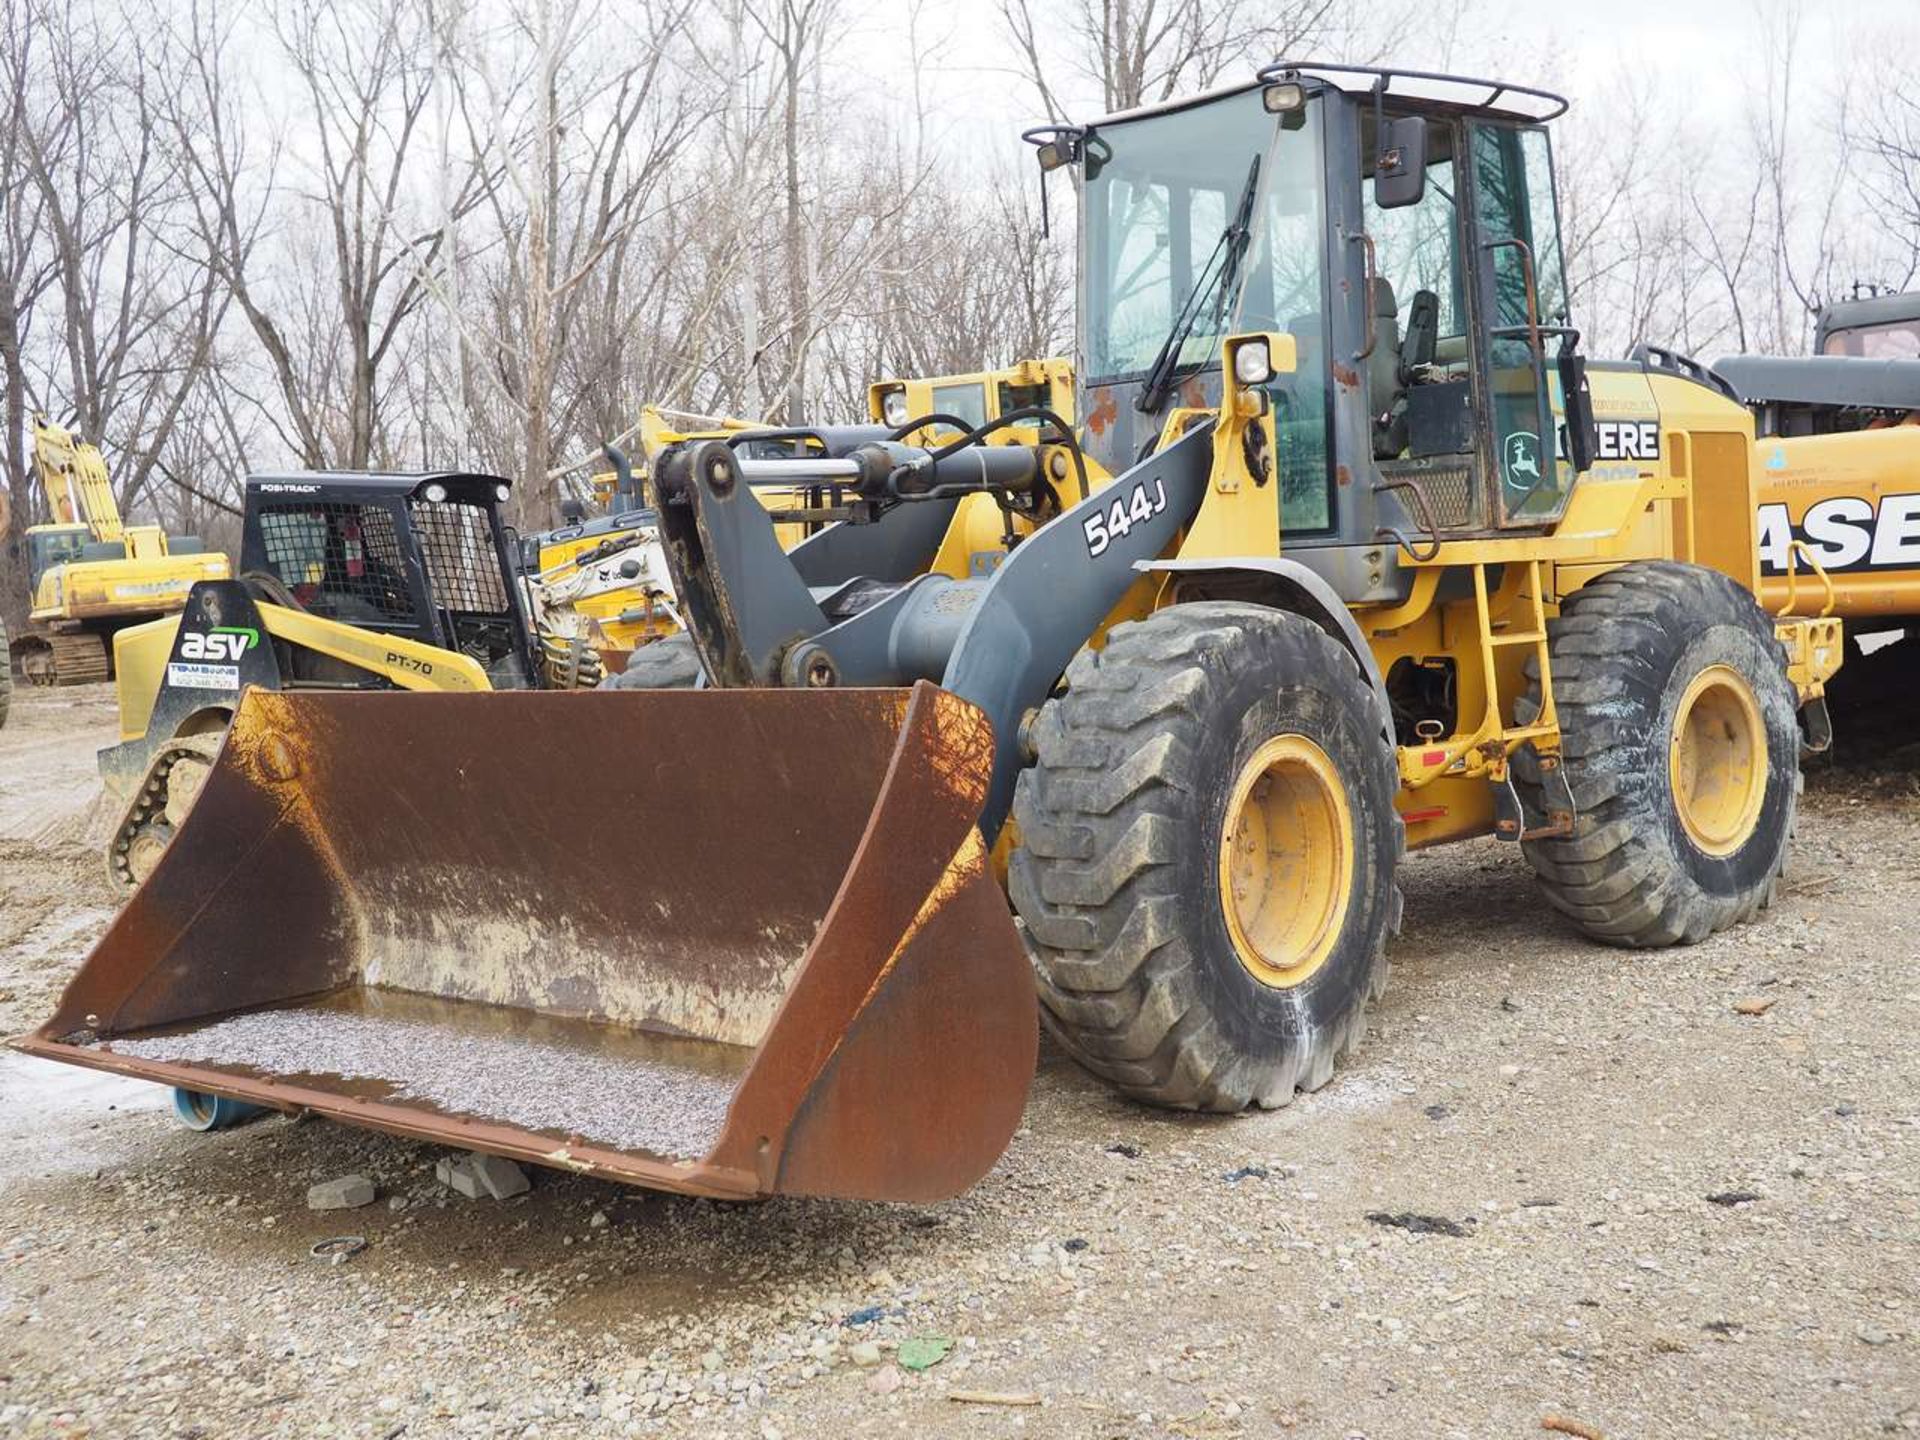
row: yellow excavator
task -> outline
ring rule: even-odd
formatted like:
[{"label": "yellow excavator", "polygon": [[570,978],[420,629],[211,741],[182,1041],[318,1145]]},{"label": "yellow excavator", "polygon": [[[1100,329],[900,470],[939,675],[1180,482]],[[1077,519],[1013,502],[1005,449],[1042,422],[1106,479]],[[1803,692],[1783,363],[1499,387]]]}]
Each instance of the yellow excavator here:
[{"label": "yellow excavator", "polygon": [[[562,503],[563,525],[553,530],[520,537],[522,588],[540,642],[547,686],[559,689],[590,689],[624,672],[634,654],[678,632],[670,580],[660,546],[656,515],[646,492],[644,470],[637,473],[625,453],[610,444],[605,451],[611,468],[593,475],[591,484],[600,512],[591,516],[580,500]],[[691,658],[683,656],[684,683],[692,683]],[[649,421],[658,414],[649,407]]]},{"label": "yellow excavator", "polygon": [[[1044,174],[1077,171],[1078,370],[989,398],[990,376],[876,390],[883,425],[817,426],[801,452],[776,435],[690,438],[663,451],[650,473],[676,606],[706,678],[701,689],[490,695],[247,692],[187,823],[23,1049],[80,1066],[666,1190],[734,1199],[783,1193],[932,1202],[978,1180],[1020,1124],[1042,1022],[1086,1069],[1143,1103],[1217,1111],[1276,1105],[1328,1083],[1385,984],[1406,849],[1493,835],[1525,856],[1552,919],[1609,946],[1676,946],[1763,916],[1794,829],[1802,754],[1843,646],[1835,619],[1773,614],[1759,602],[1753,415],[1714,384],[1667,365],[1589,361],[1570,315],[1547,132],[1567,102],[1532,86],[1330,64],[1277,63],[1229,90],[1030,134]],[[815,527],[788,548],[776,523]]]},{"label": "yellow excavator", "polygon": [[9,644],[12,660],[28,682],[44,686],[92,683],[111,679],[110,645],[117,630],[182,609],[195,582],[227,578],[231,572],[225,555],[204,552],[196,536],[168,536],[160,526],[124,524],[100,450],[39,415],[33,425],[33,461],[53,519],[25,530],[31,600],[28,629]]}]

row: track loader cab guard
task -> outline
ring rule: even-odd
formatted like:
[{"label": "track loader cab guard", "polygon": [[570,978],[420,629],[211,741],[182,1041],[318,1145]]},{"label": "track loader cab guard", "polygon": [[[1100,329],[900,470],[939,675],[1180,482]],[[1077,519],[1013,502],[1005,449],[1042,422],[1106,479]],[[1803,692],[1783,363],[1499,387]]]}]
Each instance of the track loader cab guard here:
[{"label": "track loader cab guard", "polygon": [[[931,398],[961,384],[876,388],[880,424],[681,436],[650,467],[671,584],[709,684],[693,692],[486,696],[249,695],[192,821],[27,1048],[194,1089],[700,1194],[799,1193],[923,1200],[956,1192],[988,1167],[1016,1126],[1037,1043],[1034,995],[1067,1052],[1132,1097],[1187,1109],[1271,1107],[1327,1082],[1384,983],[1404,847],[1491,833],[1521,845],[1549,901],[1606,944],[1692,941],[1758,913],[1778,876],[1798,790],[1796,707],[1832,671],[1837,632],[1766,616],[1754,602],[1752,420],[1729,398],[1682,378],[1582,364],[1566,305],[1546,125],[1565,103],[1526,86],[1288,63],[1235,90],[1048,132],[1048,161],[1081,166],[1079,394],[967,411]],[[269,956],[252,923],[269,902],[296,924]],[[614,774],[551,765],[550,755],[614,752]],[[630,834],[673,837],[640,857]]]},{"label": "track loader cab guard", "polygon": [[499,511],[511,492],[498,477],[467,474],[395,475],[326,472],[249,478],[240,571],[276,598],[321,619],[397,636],[476,659],[500,687],[520,688],[533,684],[538,672],[519,595],[516,564]]},{"label": "track loader cab guard", "polygon": [[472,692],[492,688],[526,688],[532,675],[532,642],[499,509],[511,491],[496,477],[449,473],[422,475],[311,472],[250,477],[245,490],[241,579],[199,582],[189,593],[181,616],[124,631],[116,640],[121,742],[99,752],[99,772],[122,817],[107,843],[107,875],[126,893],[145,878],[189,810],[245,689],[327,688]]}]

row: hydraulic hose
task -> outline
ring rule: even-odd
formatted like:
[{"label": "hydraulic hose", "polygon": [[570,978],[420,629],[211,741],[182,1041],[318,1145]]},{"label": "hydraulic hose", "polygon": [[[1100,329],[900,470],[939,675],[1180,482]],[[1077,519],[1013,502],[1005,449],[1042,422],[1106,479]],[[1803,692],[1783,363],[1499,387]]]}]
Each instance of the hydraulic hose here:
[{"label": "hydraulic hose", "polygon": [[[990,434],[1024,420],[1040,420],[1052,426],[1071,455],[1075,466],[1080,499],[1085,500],[1091,493],[1084,455],[1071,427],[1053,410],[1045,406],[1033,405],[1018,408],[977,426],[969,427],[960,437],[929,452],[929,457],[936,462],[970,445],[976,444]],[[942,421],[952,418],[941,416]]]}]

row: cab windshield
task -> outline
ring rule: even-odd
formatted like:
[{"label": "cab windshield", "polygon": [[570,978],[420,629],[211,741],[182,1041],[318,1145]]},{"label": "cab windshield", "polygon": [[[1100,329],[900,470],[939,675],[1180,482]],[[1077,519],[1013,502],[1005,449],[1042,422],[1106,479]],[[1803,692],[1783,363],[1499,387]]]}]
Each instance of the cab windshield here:
[{"label": "cab windshield", "polygon": [[89,533],[82,527],[41,531],[28,536],[30,583],[36,590],[47,571],[55,567],[76,563],[81,560]]},{"label": "cab windshield", "polygon": [[[1268,114],[1257,89],[1172,111],[1100,127],[1087,139],[1080,325],[1086,382],[1092,386],[1140,379],[1153,365],[1184,310],[1193,318],[1175,361],[1176,382],[1217,364],[1224,335],[1272,330],[1294,336],[1297,368],[1270,384],[1288,530],[1322,530],[1332,522],[1326,489],[1329,404],[1324,332],[1326,243],[1320,100],[1282,117]],[[1232,264],[1220,248],[1246,197],[1250,175],[1255,182],[1243,254]]]},{"label": "cab windshield", "polygon": [[1262,329],[1276,316],[1319,312],[1319,172],[1314,125],[1318,107],[1281,125],[1265,111],[1257,90],[1195,106],[1100,128],[1088,142],[1083,326],[1089,379],[1096,384],[1148,370],[1183,306],[1205,277],[1258,160],[1259,205],[1253,225],[1256,264],[1241,265],[1224,309],[1208,295],[1179,358],[1182,365],[1204,363],[1215,354],[1237,306],[1258,311]]}]

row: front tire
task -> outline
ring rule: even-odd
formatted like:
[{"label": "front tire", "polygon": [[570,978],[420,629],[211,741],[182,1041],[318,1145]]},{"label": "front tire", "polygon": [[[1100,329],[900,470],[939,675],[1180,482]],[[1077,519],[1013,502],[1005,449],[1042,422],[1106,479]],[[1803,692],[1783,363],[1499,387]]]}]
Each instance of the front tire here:
[{"label": "front tire", "polygon": [[1398,776],[1372,692],[1353,657],[1308,618],[1248,603],[1180,603],[1112,631],[1103,650],[1082,652],[1068,671],[1066,692],[1045,705],[1034,726],[1037,761],[1016,783],[1009,892],[1026,930],[1045,1022],[1080,1063],[1135,1098],[1167,1107],[1221,1111],[1286,1104],[1296,1089],[1318,1089],[1364,1030],[1364,1005],[1385,985],[1384,945],[1401,912],[1395,874],[1404,836],[1394,802]]},{"label": "front tire", "polygon": [[1594,940],[1642,948],[1693,942],[1751,917],[1769,902],[1786,857],[1800,787],[1798,706],[1773,625],[1749,592],[1721,573],[1677,562],[1643,562],[1616,568],[1570,595],[1550,628],[1550,653],[1565,772],[1578,815],[1571,835],[1528,842],[1523,848],[1550,902]]}]

